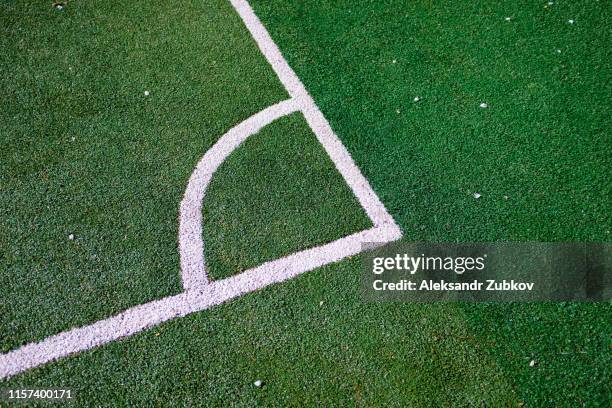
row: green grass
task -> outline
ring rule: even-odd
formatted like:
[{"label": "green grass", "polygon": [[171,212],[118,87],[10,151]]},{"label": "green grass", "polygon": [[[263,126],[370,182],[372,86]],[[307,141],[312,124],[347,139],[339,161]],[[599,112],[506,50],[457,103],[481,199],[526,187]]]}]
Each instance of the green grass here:
[{"label": "green grass", "polygon": [[287,96],[231,6],[226,1],[181,3],[181,7],[161,2],[110,2],[99,4],[75,1],[59,12],[46,3],[3,2],[0,56],[4,74],[0,80],[0,150],[3,158],[0,162],[0,277],[0,351],[7,351],[17,346],[72,327],[92,322],[135,305],[181,291],[177,245],[179,204],[190,175],[200,157],[229,127]]},{"label": "green grass", "polygon": [[[0,77],[1,102],[0,225],[0,351],[100,318],[130,306],[180,291],[176,242],[178,206],[188,178],[199,157],[230,127],[286,95],[228,2],[186,2],[90,3],[74,1],[61,13],[45,4],[3,3],[0,67],[11,74]],[[304,3],[254,0],[253,7],[405,234],[405,241],[461,242],[480,241],[609,241],[611,224],[610,71],[606,2],[534,2],[322,1]],[[311,405],[340,406],[607,406],[611,392],[610,304],[431,304],[365,303],[359,296],[360,259],[355,257],[198,314],[167,323],[127,339],[30,371],[1,385],[6,386],[73,386],[81,405],[131,405],[282,406]],[[226,276],[277,256],[336,238],[366,225],[352,198],[298,114],[264,128],[228,159],[211,185],[204,208],[207,257],[215,277]],[[257,378],[265,382],[261,390],[251,385]]]},{"label": "green grass", "polygon": [[[396,220],[401,224],[408,242],[575,241],[609,242],[612,219],[610,170],[612,166],[612,130],[610,124],[610,44],[609,13],[605,2],[557,2],[548,8],[546,2],[478,2],[324,1],[301,5],[255,0],[255,6],[276,41]],[[612,310],[609,304],[582,304],[462,305],[473,333],[503,369],[522,401],[537,406],[609,405]],[[530,359],[538,361],[537,369],[529,368]],[[475,191],[483,195],[478,201],[472,197]],[[478,108],[485,101],[491,108]]]},{"label": "green grass", "polygon": [[[545,1],[492,2],[484,1],[435,2],[421,1],[320,1],[299,5],[280,1],[254,1],[255,8],[286,56],[396,220],[403,226],[408,241],[468,242],[473,241],[610,241],[612,214],[610,203],[612,184],[610,180],[612,133],[610,122],[610,73],[608,16],[604,3],[589,1],[573,4],[563,1],[544,9]],[[483,195],[478,201],[473,198],[474,191]],[[478,108],[485,101],[491,108]],[[505,16],[513,16],[511,23],[504,20]],[[423,99],[415,104],[415,95]]]},{"label": "green grass", "polygon": [[[471,334],[460,309],[456,306],[383,303],[367,303],[360,301],[359,276],[360,260],[356,259],[325,267],[299,277],[284,284],[271,287],[208,311],[166,323],[159,327],[98,349],[33,370],[9,382],[9,386],[54,384],[73,387],[84,405],[140,406],[144,405],[253,406],[449,406],[516,406],[512,388],[493,360],[487,357],[478,339]],[[252,385],[258,378],[265,383],[261,390]]]},{"label": "green grass", "polygon": [[273,123],[248,140],[226,160],[215,175],[207,192],[203,210],[206,263],[210,270],[209,277],[219,279],[306,248],[322,244],[371,227],[371,223],[330,159],[308,126],[301,114],[292,114]]},{"label": "green grass", "polygon": [[[610,381],[612,377],[612,362],[610,322],[612,318],[610,303],[586,304],[565,302],[557,304],[536,303],[530,304],[494,304],[462,305],[472,332],[479,340],[490,356],[495,359],[512,381],[521,399],[531,406],[608,406],[612,392]],[[528,366],[531,360],[536,360],[536,367]]]}]

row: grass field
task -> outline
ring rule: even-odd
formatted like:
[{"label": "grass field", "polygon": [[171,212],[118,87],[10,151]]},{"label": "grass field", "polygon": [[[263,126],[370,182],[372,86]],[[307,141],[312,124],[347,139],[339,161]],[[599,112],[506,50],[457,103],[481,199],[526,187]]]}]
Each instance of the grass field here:
[{"label": "grass field", "polygon": [[[231,127],[288,96],[229,1],[71,2],[60,11],[43,2],[2,2],[0,102],[0,352],[113,315],[129,307],[181,292],[177,244],[179,204],[197,160]],[[407,242],[554,241],[609,242],[612,219],[609,5],[605,2],[483,1],[327,1],[290,2],[252,0],[251,5],[397,223]],[[459,304],[366,303],[359,294],[360,256],[356,256],[208,310],[162,324],[123,340],[40,367],[0,383],[0,387],[73,387],[81,406],[199,405],[204,406],[608,406],[612,392],[612,310],[609,303]],[[322,244],[368,227],[371,223],[298,112],[268,126],[231,155],[213,179],[203,208],[207,263],[217,280],[298,250]]]}]

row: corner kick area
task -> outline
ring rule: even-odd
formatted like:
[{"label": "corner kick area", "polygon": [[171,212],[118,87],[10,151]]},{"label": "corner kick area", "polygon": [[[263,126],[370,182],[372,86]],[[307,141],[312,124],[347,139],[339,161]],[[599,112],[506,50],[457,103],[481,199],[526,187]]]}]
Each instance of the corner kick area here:
[{"label": "corner kick area", "polygon": [[[179,246],[181,262],[181,277],[184,290],[182,294],[161,299],[131,308],[117,315],[86,326],[64,332],[35,343],[28,344],[0,356],[0,378],[6,378],[42,364],[128,336],[166,321],[204,310],[233,298],[294,277],[302,273],[362,252],[365,244],[372,243],[384,244],[399,239],[401,232],[353,161],[300,81],[288,64],[246,0],[232,0],[232,4],[241,17],[262,52],[291,97],[265,109],[236,125],[221,137],[200,160],[190,178],[180,207],[179,224]],[[213,282],[208,278],[204,258],[202,207],[206,189],[216,171],[229,155],[247,139],[274,121],[294,112],[301,112],[319,141],[371,220],[373,227],[326,244],[298,252],[240,273],[236,276]]]},{"label": "corner kick area", "polygon": [[177,4],[157,0],[95,3],[75,0],[33,4],[9,0],[0,7],[0,66],[7,74],[0,77],[0,283],[0,389],[72,389],[78,406],[206,405],[213,406],[605,406],[611,396],[610,302],[457,302],[372,301],[364,295],[364,270],[372,244],[495,243],[608,243],[612,224],[610,95],[609,12],[603,2],[427,1],[325,0],[305,3],[280,0],[193,0]]}]

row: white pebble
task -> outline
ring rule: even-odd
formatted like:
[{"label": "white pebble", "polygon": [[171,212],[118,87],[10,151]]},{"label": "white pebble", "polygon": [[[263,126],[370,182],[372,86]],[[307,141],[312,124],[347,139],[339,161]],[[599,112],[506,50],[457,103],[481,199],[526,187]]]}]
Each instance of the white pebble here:
[{"label": "white pebble", "polygon": [[502,197],[506,200],[510,199],[509,198],[509,196],[505,195]]},{"label": "white pebble", "polygon": [[71,138],[72,143],[73,142],[75,141],[75,137],[73,135]]},{"label": "white pebble", "polygon": [[145,90],[144,93],[145,96],[149,96],[150,94],[151,93],[147,90]]},{"label": "white pebble", "polygon": [[414,101],[415,102],[419,102],[421,98],[419,96],[415,96]]},{"label": "white pebble", "polygon": [[512,17],[505,17],[506,22],[507,21],[511,21]]},{"label": "white pebble", "polygon": [[486,109],[484,108],[488,108],[488,104],[483,102],[482,104],[481,102],[480,106],[479,104],[480,108]]},{"label": "white pebble", "polygon": [[63,10],[63,5],[59,4],[54,7],[59,10]]},{"label": "white pebble", "polygon": [[473,193],[474,198],[477,199],[481,197],[481,194],[476,192],[477,193]]},{"label": "white pebble", "polygon": [[74,234],[71,234],[68,236],[69,240],[74,240]]},{"label": "white pebble", "polygon": [[562,52],[561,49],[556,49],[556,52],[559,54]]},{"label": "white pebble", "polygon": [[398,109],[396,109],[396,114],[400,114],[400,110]]},{"label": "white pebble", "polygon": [[324,301],[320,301],[319,304],[319,306],[322,306],[324,303]]},{"label": "white pebble", "polygon": [[568,21],[569,24],[573,24],[576,22],[572,19],[571,19],[569,20]]},{"label": "white pebble", "polygon": [[549,6],[550,4],[550,6],[554,4],[554,2],[553,1],[549,1],[548,4]]},{"label": "white pebble", "polygon": [[391,62],[394,64],[398,61],[395,59]]},{"label": "white pebble", "polygon": [[257,387],[261,387],[263,383],[262,382],[261,380],[256,380],[254,383],[255,386]]},{"label": "white pebble", "polygon": [[534,367],[536,365],[536,361],[535,360],[531,360],[529,364],[530,367]]}]

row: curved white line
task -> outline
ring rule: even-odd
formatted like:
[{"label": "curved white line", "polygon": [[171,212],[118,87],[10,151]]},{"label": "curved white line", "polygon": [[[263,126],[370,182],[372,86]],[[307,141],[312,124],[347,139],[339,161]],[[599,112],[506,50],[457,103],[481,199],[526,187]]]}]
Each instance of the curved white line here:
[{"label": "curved white line", "polygon": [[220,138],[204,155],[200,160],[190,178],[182,201],[180,205],[179,224],[179,244],[181,271],[181,277],[185,291],[201,290],[209,283],[204,260],[204,248],[202,236],[202,203],[207,188],[215,172],[228,156],[250,136],[258,132],[264,127],[279,118],[299,110],[298,104],[291,98],[271,106],[255,114],[231,129]]}]

